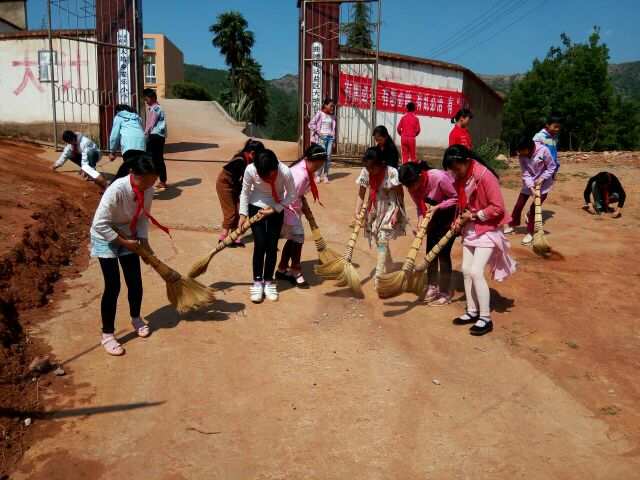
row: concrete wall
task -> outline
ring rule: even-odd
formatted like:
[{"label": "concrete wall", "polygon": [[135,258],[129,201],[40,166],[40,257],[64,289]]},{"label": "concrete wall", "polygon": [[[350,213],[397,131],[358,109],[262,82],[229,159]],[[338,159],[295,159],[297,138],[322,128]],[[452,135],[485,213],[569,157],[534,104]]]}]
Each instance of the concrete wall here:
[{"label": "concrete wall", "polygon": [[[413,62],[398,58],[393,58],[391,53],[389,57],[381,57],[379,67],[379,80],[406,85],[461,93],[469,97],[474,117],[470,131],[475,144],[488,138],[499,139],[502,119],[502,103],[498,97],[484,86],[472,75],[466,73],[462,70],[418,61]],[[338,141],[347,150],[339,149],[341,153],[349,154],[349,144],[369,145],[371,141],[369,137],[371,120],[367,109],[355,108],[340,103],[338,111]],[[417,145],[421,147],[447,147],[449,134],[453,127],[448,116],[444,118],[418,114],[421,126],[421,132],[417,138]],[[377,124],[386,126],[398,146],[401,140],[395,130],[404,112],[379,111],[377,113]],[[358,65],[342,64],[341,74],[372,77],[373,66],[367,65]],[[457,112],[457,106],[451,116]]]},{"label": "concrete wall", "polygon": [[142,36],[146,39],[155,39],[155,50],[148,49],[144,51],[147,54],[155,54],[156,58],[156,84],[149,84],[145,83],[145,88],[153,88],[156,92],[159,98],[163,98],[167,96],[168,88],[173,83],[184,80],[184,62],[182,52],[166,37],[162,34],[152,34],[146,33]]},{"label": "concrete wall", "polygon": [[[5,20],[11,25],[7,25],[7,23],[0,21],[0,31],[4,31],[27,30],[27,21],[26,0],[21,1],[6,1],[0,2],[0,19]],[[10,26],[18,27],[17,29]]]},{"label": "concrete wall", "polygon": [[[50,124],[53,120],[52,105],[51,82],[39,81],[38,51],[49,51],[48,39],[44,37],[0,39],[0,132],[6,131],[13,133],[22,129],[28,132],[31,125],[35,125]],[[56,110],[59,124],[63,129],[65,120],[69,126],[89,125],[98,124],[98,98],[95,45],[71,40],[53,40],[53,48],[57,55],[56,80],[55,84],[56,96]]]}]

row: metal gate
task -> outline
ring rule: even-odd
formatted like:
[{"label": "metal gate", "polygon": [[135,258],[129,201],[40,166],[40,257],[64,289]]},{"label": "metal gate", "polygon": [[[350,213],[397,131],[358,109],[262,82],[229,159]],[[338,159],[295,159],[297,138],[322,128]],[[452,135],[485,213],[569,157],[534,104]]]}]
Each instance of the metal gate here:
[{"label": "metal gate", "polygon": [[[337,123],[334,159],[351,160],[360,160],[364,151],[372,142],[371,135],[376,123],[376,97],[380,30],[381,0],[299,0],[298,5],[300,9],[299,70],[299,129],[301,153],[310,142],[310,134],[307,125],[320,108],[323,98],[330,97],[337,101],[336,119]],[[353,24],[357,4],[366,4],[372,14],[370,31],[373,48],[364,50],[347,48],[348,26]],[[349,76],[368,77],[369,83],[366,92],[368,102],[362,102],[344,89],[349,86]]]},{"label": "metal gate", "polygon": [[141,0],[47,0],[49,50],[40,52],[45,57],[40,64],[48,66],[48,80],[51,90],[54,144],[57,148],[62,130],[81,131],[97,142],[103,150],[108,148],[108,136],[114,116],[114,109],[117,104],[128,104],[139,110],[142,106],[140,95],[143,77]]}]

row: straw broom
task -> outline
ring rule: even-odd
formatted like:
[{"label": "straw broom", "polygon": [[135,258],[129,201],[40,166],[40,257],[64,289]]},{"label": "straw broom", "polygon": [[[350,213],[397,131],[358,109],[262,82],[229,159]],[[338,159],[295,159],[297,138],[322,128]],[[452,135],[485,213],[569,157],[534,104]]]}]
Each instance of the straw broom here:
[{"label": "straw broom", "polygon": [[428,223],[430,220],[431,212],[427,212],[420,225],[413,242],[403,264],[401,271],[380,275],[378,278],[378,287],[377,291],[379,298],[384,299],[391,298],[398,295],[406,290],[406,282],[415,266],[415,260],[427,230]]},{"label": "straw broom", "polygon": [[201,258],[200,260],[193,264],[188,274],[189,278],[195,278],[205,273],[210,262],[216,254],[233,244],[235,240],[247,231],[248,231],[251,225],[262,219],[263,215],[259,213],[246,220],[244,224],[232,232],[207,255]]},{"label": "straw broom", "polygon": [[370,192],[369,190],[358,216],[356,220],[354,228],[343,257],[315,266],[314,269],[316,273],[327,279],[337,280],[337,287],[349,286],[354,293],[359,296],[363,296],[361,282],[355,269],[351,262],[356,241],[365,216],[369,201]]},{"label": "straw broom", "polygon": [[340,258],[340,254],[331,248],[326,245],[328,244],[324,240],[307,202],[306,198],[303,195],[302,200],[304,214],[310,226],[318,255],[319,261],[322,264],[327,263],[333,260]]},{"label": "straw broom", "polygon": [[549,256],[551,251],[551,247],[547,241],[544,232],[542,218],[542,213],[540,193],[541,184],[538,182],[535,187],[536,194],[535,199],[535,215],[534,220],[535,232],[533,242],[533,251],[537,254],[545,258]]},{"label": "straw broom", "polygon": [[[166,284],[167,296],[170,303],[176,307],[177,311],[181,314],[207,306],[215,301],[215,297],[214,290],[193,279],[183,277],[176,271],[162,262],[149,251],[138,244],[135,251],[145,263],[149,265],[162,277]],[[127,238],[127,236],[120,231],[116,230],[120,236]]]},{"label": "straw broom", "polygon": [[[466,221],[461,218],[459,218],[454,225],[441,239],[407,277],[404,291],[412,293],[418,296],[422,296],[424,292],[425,282],[425,277],[424,273],[430,264],[447,244],[450,241],[459,233]],[[396,294],[404,293],[402,291]]]}]

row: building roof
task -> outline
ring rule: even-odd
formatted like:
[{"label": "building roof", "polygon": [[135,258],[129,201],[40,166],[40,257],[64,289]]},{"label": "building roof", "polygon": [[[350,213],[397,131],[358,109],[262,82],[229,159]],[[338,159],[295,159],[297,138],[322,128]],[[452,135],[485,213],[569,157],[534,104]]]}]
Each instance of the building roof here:
[{"label": "building roof", "polygon": [[[25,30],[27,31],[4,32],[0,33],[0,40],[35,38],[48,38],[48,30]],[[52,30],[52,34],[55,39],[56,36],[75,37],[90,37],[95,36],[95,30],[91,29],[74,29],[70,30]]]},{"label": "building roof", "polygon": [[[460,65],[446,62],[419,57],[415,57],[406,55],[380,51],[379,58],[383,59],[403,61],[409,63],[417,63],[425,65],[463,72],[464,74],[468,75],[481,85],[485,89],[501,101],[504,102],[504,97],[494,90],[476,74],[467,68]],[[356,49],[344,46],[340,46],[340,51],[345,53],[356,54],[367,56],[374,56],[375,52],[371,50],[364,50]]]}]

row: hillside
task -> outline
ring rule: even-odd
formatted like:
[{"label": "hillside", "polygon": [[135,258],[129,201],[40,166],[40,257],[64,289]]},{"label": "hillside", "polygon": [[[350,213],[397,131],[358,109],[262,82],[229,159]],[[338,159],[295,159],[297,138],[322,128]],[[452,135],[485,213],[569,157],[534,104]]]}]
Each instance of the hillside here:
[{"label": "hillside", "polygon": [[[608,68],[615,89],[623,98],[632,99],[640,102],[640,61],[617,64],[610,64]],[[521,79],[525,75],[522,73],[514,74],[479,75],[485,82],[498,92],[505,93],[510,89],[512,85]]]},{"label": "hillside", "polygon": [[188,64],[184,64],[184,73],[185,81],[197,84],[208,90],[215,98],[218,98],[220,91],[223,89],[227,82],[227,70],[214,69],[196,65]]}]

